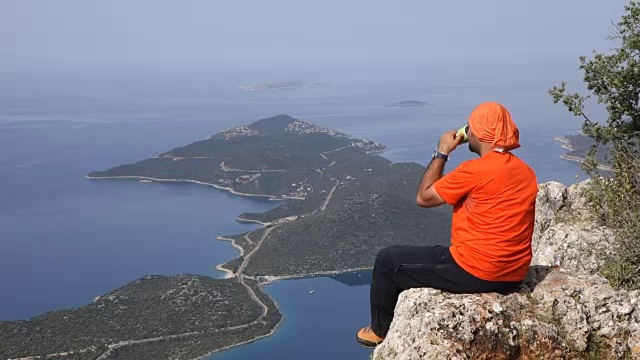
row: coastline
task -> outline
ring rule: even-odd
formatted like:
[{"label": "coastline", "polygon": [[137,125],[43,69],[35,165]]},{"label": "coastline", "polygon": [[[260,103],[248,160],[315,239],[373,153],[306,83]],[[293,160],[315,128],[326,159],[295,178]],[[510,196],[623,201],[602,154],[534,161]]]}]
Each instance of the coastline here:
[{"label": "coastline", "polygon": [[[560,157],[565,160],[570,161],[577,162],[582,164],[585,160],[585,158],[564,154],[560,156]],[[597,169],[605,171],[613,171],[613,168],[610,166],[601,164],[597,164]]]},{"label": "coastline", "polygon": [[[328,275],[334,275],[356,271],[368,270],[373,268],[372,266],[370,267],[365,267],[341,270],[320,272],[305,274],[301,274],[282,276],[270,276],[262,277],[262,279],[266,279],[266,281],[258,281],[259,288],[265,295],[271,299],[277,309],[280,310],[277,302],[262,289],[265,286],[277,281],[296,279],[309,278]],[[238,343],[226,346],[199,357],[190,360],[201,360],[211,356],[216,353],[233,348],[234,347],[245,345],[270,336],[273,335],[284,320],[284,315],[282,315],[279,321],[269,333]],[[256,280],[255,278],[246,276],[249,278]],[[231,271],[224,269],[228,272]],[[220,264],[216,266],[223,265]],[[234,273],[233,277],[235,277]]]},{"label": "coastline", "polygon": [[[216,353],[224,351],[232,348],[238,346],[245,345],[270,336],[274,334],[277,328],[280,326],[284,319],[282,315],[279,321],[269,333],[262,335],[256,337],[242,342],[230,345],[224,347],[213,351],[209,353],[196,358],[190,360],[201,360],[209,357]],[[274,300],[274,304],[278,305]]]},{"label": "coastline", "polygon": [[[221,236],[217,236],[216,239],[216,240],[223,241],[229,241],[233,247],[239,250],[240,251],[240,255],[238,256],[244,256],[244,250],[241,246],[237,245],[234,239]],[[220,264],[218,265],[222,265],[224,264]]]},{"label": "coastline", "polygon": [[374,155],[386,152],[386,151],[390,150],[390,148],[385,146],[385,148],[384,149],[376,150],[366,151],[366,154],[369,155]]},{"label": "coastline", "polygon": [[[221,236],[217,236],[215,240],[222,241],[226,241],[230,242],[232,247],[238,249],[240,253],[238,257],[240,256],[244,256],[244,249],[236,243],[234,239]],[[224,263],[220,263],[215,266],[215,269],[221,272],[225,273],[224,278],[225,279],[232,278],[236,277],[236,274],[231,270],[227,269],[223,267]],[[228,261],[234,260],[236,257]]]},{"label": "coastline", "polygon": [[[570,151],[574,151],[575,149],[571,144],[570,140],[563,136],[559,137],[556,137],[554,140],[562,143],[561,147],[565,149]],[[568,161],[577,162],[581,164],[586,160],[584,157],[576,156],[567,154],[563,154],[559,157]],[[597,169],[605,171],[613,171],[613,169],[610,165],[606,165],[599,163],[597,165]]]},{"label": "coastline", "polygon": [[243,223],[253,223],[261,225],[265,227],[269,225],[271,225],[271,223],[267,223],[256,220],[243,218],[239,216],[238,216],[234,219],[238,222]]},{"label": "coastline", "polygon": [[307,273],[290,275],[278,276],[261,276],[259,280],[252,277],[249,277],[259,281],[261,285],[267,285],[273,282],[284,280],[297,279],[319,277],[330,275],[335,275],[352,272],[358,271],[369,270],[373,269],[373,266],[369,266],[367,267],[363,267],[346,269],[316,272],[312,273]]},{"label": "coastline", "polygon": [[149,180],[153,182],[158,182],[177,183],[184,182],[213,187],[219,190],[223,190],[235,195],[246,197],[253,197],[266,198],[271,201],[284,201],[294,199],[299,199],[301,198],[284,196],[279,198],[273,195],[255,194],[243,193],[233,190],[232,188],[220,186],[215,184],[203,182],[195,180],[185,179],[163,179],[141,176],[105,176],[97,177],[85,175],[85,179],[94,180],[109,180],[116,179],[139,180]]},{"label": "coastline", "polygon": [[562,136],[560,137],[558,137],[554,138],[554,140],[562,143],[561,147],[568,150],[573,151],[576,149],[571,145],[571,141],[566,138],[567,137]]},{"label": "coastline", "polygon": [[219,264],[217,265],[216,265],[215,269],[226,274],[224,275],[223,279],[235,278],[233,277],[235,277],[235,273],[234,273],[230,270],[227,269],[221,266],[224,264]]}]

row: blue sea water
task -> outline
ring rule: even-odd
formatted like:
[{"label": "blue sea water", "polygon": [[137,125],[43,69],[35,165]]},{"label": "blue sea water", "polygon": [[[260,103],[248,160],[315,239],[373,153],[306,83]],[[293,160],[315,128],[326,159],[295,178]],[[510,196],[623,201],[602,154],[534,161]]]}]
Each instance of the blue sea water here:
[{"label": "blue sea water", "polygon": [[[241,346],[213,355],[209,359],[216,360],[263,359],[368,359],[371,350],[359,346],[355,340],[356,327],[369,322],[369,309],[368,305],[369,291],[369,282],[346,284],[330,277],[318,277],[314,278],[280,281],[266,286],[266,292],[277,301],[284,319],[273,336],[257,341],[249,345]],[[309,294],[310,289],[314,290],[314,294]],[[364,273],[366,280],[371,279]]]},{"label": "blue sea water", "polygon": [[95,297],[147,274],[197,273],[220,277],[214,266],[238,254],[228,243],[215,240],[217,235],[241,232],[255,227],[234,222],[235,216],[245,211],[263,211],[275,206],[273,202],[251,200],[201,186],[188,184],[142,184],[136,181],[96,181],[83,178],[87,172],[158,153],[168,145],[161,134],[174,134],[174,141],[180,141],[180,126],[192,129],[184,140],[202,137],[202,133],[214,132],[210,125],[197,123],[143,125],[115,124],[80,125],[61,122],[53,122],[46,125],[29,123],[0,124],[0,222],[2,249],[0,255],[0,320],[28,318],[48,310],[85,304]]},{"label": "blue sea water", "polygon": [[[394,161],[413,161],[426,165],[441,132],[461,126],[474,105],[487,99],[506,103],[520,127],[522,148],[515,151],[537,171],[539,181],[557,180],[568,185],[584,177],[577,164],[559,159],[564,150],[554,138],[578,130],[578,122],[551,103],[544,90],[556,81],[543,70],[525,73],[515,68],[512,73],[497,75],[490,69],[471,74],[449,71],[426,72],[412,76],[330,76],[331,86],[276,92],[241,92],[236,86],[272,80],[271,75],[211,74],[207,77],[127,79],[129,87],[91,79],[75,85],[44,87],[30,78],[14,80],[15,87],[8,90],[0,87],[0,296],[0,320],[23,319],[54,309],[83,305],[97,296],[147,274],[196,273],[220,277],[214,266],[238,255],[227,243],[214,240],[217,235],[242,232],[255,227],[236,223],[234,217],[243,212],[260,212],[277,205],[272,202],[239,197],[207,187],[188,184],[142,184],[136,181],[96,181],[83,178],[89,172],[139,160],[208,136],[224,128],[250,123],[260,118],[283,113],[351,134],[356,137],[379,141],[391,148],[383,155]],[[284,313],[284,321],[273,336],[214,355],[211,359],[367,359],[370,352],[355,345],[354,331],[368,322],[368,285],[364,282],[341,282],[339,278],[320,277],[276,282],[265,287]],[[416,108],[397,108],[384,106],[401,100],[423,100],[435,105]],[[449,168],[474,156],[463,146],[453,154]],[[322,343],[309,342],[310,336]]]}]

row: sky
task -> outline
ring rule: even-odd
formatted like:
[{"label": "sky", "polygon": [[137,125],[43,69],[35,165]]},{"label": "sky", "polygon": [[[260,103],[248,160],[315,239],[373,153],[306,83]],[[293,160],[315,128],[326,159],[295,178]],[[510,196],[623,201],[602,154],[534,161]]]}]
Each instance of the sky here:
[{"label": "sky", "polygon": [[612,29],[612,20],[620,19],[628,0],[469,0],[447,1],[410,0],[398,1],[364,0],[329,0],[317,1],[295,0],[174,0],[112,0],[108,1],[78,0],[0,0],[0,71],[44,69],[134,69],[152,66],[159,69],[200,68],[217,65],[256,66],[274,64],[305,63],[311,66],[335,63],[368,63],[446,62],[452,59],[473,59],[489,61],[518,57],[538,61],[577,61],[578,55],[610,49],[613,45],[605,39]]}]

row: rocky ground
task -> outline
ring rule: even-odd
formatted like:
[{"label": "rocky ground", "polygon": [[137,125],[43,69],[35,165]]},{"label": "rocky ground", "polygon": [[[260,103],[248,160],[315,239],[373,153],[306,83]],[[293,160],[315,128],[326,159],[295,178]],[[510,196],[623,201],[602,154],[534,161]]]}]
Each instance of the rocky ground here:
[{"label": "rocky ground", "polygon": [[394,320],[387,338],[374,352],[373,359],[640,359],[640,293],[612,289],[605,280],[596,274],[602,264],[601,255],[611,250],[611,231],[598,225],[590,218],[579,189],[585,184],[577,184],[567,189],[561,184],[552,182],[540,185],[536,214],[536,226],[533,243],[534,249],[533,263],[527,278],[516,292],[506,296],[497,294],[477,294],[455,295],[431,289],[413,289],[402,293],[397,306]]}]

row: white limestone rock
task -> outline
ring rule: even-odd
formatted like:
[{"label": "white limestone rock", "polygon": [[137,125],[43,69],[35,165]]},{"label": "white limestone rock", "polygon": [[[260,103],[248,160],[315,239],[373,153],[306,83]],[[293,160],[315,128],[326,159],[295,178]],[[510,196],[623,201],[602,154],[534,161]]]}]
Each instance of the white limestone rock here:
[{"label": "white limestone rock", "polygon": [[606,280],[596,275],[603,263],[603,258],[612,251],[613,235],[611,230],[596,223],[591,217],[581,191],[587,182],[576,184],[568,188],[557,182],[540,184],[536,208],[536,219],[533,241],[533,259],[529,274],[517,292],[508,295],[490,294],[451,294],[431,289],[414,289],[403,292],[396,307],[394,319],[386,339],[374,352],[373,359],[452,359],[580,359],[584,358],[613,359],[640,359],[640,292],[616,291],[609,286]]},{"label": "white limestone rock", "polygon": [[533,248],[533,254],[532,265],[540,265],[559,266],[582,273],[595,274],[601,268],[604,258],[612,253],[613,234],[611,230],[596,223],[591,217],[584,199],[580,194],[587,182],[573,185],[567,189],[562,184],[555,182],[540,184],[536,207],[536,219],[532,244]]},{"label": "white limestone rock", "polygon": [[412,289],[402,293],[396,309],[393,323],[386,339],[374,352],[373,360],[388,359],[407,360],[420,359],[556,359],[586,358],[597,355],[599,359],[640,359],[640,300],[638,292],[615,291],[600,277],[593,275],[573,275],[567,270],[535,265],[517,292],[509,295],[489,294],[451,294],[432,289]]}]

